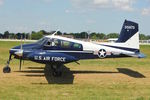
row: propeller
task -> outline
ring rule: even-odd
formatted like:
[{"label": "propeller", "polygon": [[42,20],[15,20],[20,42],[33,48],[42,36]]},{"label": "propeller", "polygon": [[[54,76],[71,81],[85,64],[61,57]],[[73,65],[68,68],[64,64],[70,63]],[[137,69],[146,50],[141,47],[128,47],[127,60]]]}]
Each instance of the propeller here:
[{"label": "propeller", "polygon": [[20,65],[19,68],[21,72],[22,63],[23,57],[23,52],[22,39],[22,35],[21,37],[21,42],[20,49],[14,53],[16,54],[16,55],[20,57]]},{"label": "propeller", "polygon": [[[24,38],[23,44],[25,44],[26,40],[26,34]],[[22,59],[23,63],[24,66],[24,59]]]},{"label": "propeller", "polygon": [[[19,69],[21,72],[22,64],[23,53],[23,49],[22,42],[23,36],[21,36],[21,44],[20,48],[21,52],[20,51],[21,55],[20,58],[20,64]],[[24,41],[25,41],[25,40],[24,39]]]}]

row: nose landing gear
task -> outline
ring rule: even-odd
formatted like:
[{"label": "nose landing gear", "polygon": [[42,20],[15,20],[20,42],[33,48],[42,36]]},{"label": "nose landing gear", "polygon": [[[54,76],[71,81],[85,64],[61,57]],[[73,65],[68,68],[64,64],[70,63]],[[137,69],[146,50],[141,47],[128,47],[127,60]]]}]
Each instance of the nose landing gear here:
[{"label": "nose landing gear", "polygon": [[11,54],[9,57],[9,60],[8,60],[6,65],[3,69],[3,73],[10,73],[11,72],[11,68],[9,66],[11,59]]}]

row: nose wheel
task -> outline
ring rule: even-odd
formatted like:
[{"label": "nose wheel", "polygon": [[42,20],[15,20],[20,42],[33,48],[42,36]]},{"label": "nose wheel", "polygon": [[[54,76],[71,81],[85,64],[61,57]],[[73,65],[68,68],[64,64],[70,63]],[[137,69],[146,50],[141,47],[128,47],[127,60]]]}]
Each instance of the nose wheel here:
[{"label": "nose wheel", "polygon": [[3,73],[10,73],[11,72],[11,68],[9,66],[5,66],[3,69]]}]

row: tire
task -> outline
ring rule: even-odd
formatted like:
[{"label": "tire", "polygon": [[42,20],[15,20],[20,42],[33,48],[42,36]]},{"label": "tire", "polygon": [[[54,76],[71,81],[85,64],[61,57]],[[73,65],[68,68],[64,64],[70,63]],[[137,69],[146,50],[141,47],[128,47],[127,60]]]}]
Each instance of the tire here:
[{"label": "tire", "polygon": [[3,73],[10,73],[11,72],[11,68],[8,66],[7,66],[3,68]]}]

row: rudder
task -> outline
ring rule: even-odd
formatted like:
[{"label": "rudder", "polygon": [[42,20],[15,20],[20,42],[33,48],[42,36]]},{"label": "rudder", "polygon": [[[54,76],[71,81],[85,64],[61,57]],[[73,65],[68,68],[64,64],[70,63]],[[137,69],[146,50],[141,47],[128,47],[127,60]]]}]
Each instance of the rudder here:
[{"label": "rudder", "polygon": [[139,27],[137,23],[131,21],[125,20],[124,25],[123,23],[122,31],[121,29],[120,35],[117,41],[115,42],[120,43],[126,43],[124,44],[128,45],[128,47],[139,49]]}]

